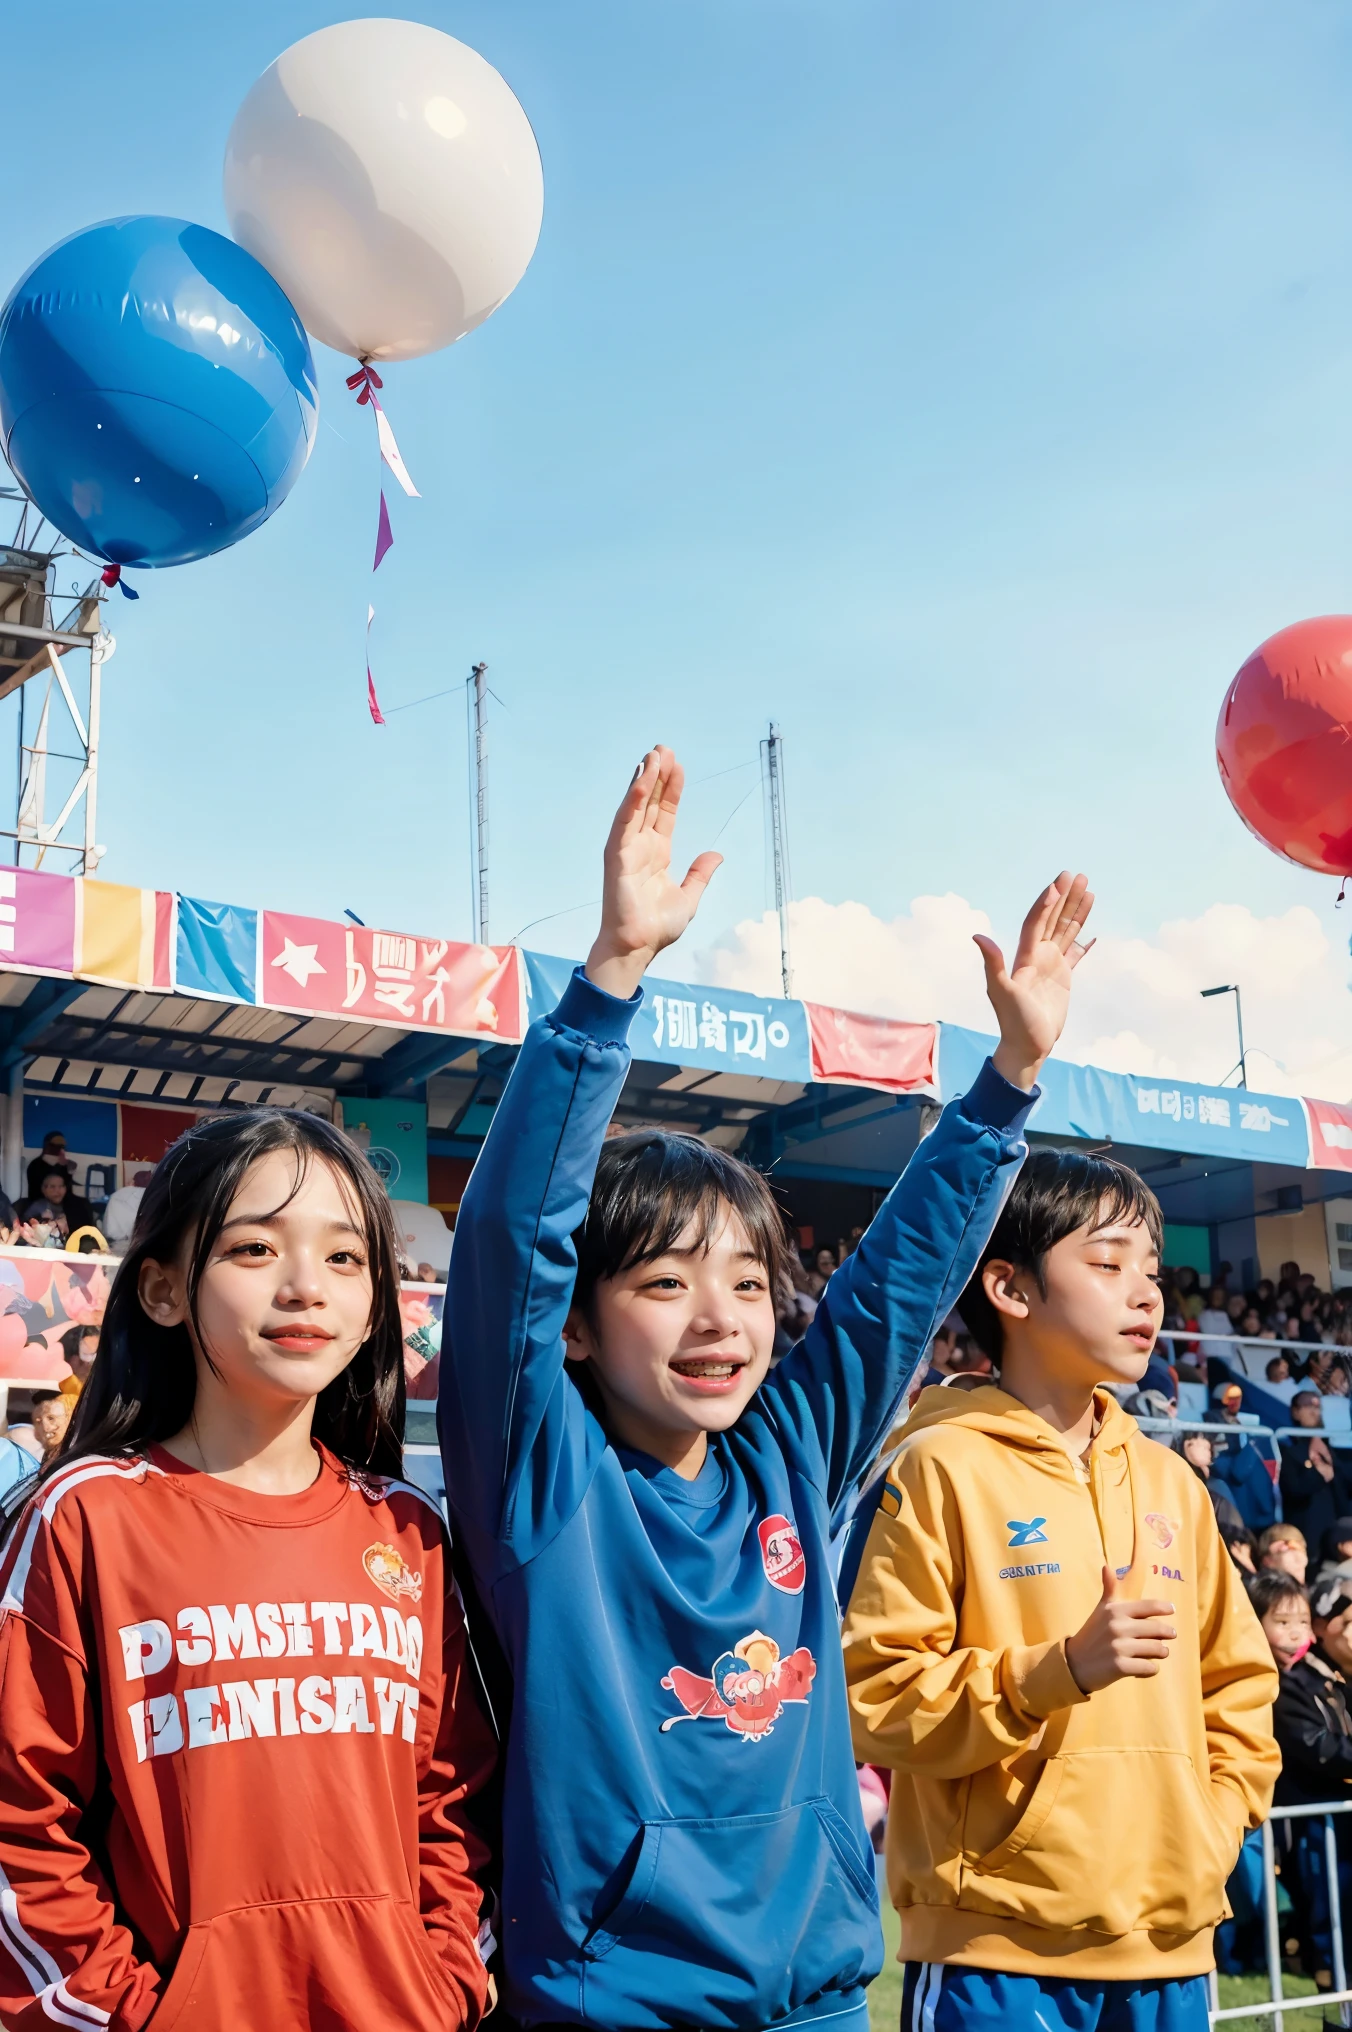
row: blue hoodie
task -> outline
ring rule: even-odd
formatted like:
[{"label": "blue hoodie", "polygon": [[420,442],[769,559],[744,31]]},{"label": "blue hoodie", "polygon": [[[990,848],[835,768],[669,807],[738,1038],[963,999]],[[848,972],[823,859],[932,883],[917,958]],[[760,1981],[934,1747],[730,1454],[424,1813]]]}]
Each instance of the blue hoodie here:
[{"label": "blue hoodie", "polygon": [[649,1456],[612,1444],[565,1371],[562,1332],[574,1287],[575,1249],[603,1139],[630,1060],[624,1039],[637,1006],[601,993],[578,971],[555,1011],[529,1031],[459,1210],[445,1313],[439,1419],[453,1519],[514,1676],[513,1707],[505,1754],[503,1927],[507,2009],[527,2024],[570,2023],[644,2032],[679,2026],[737,2031],[834,2019],[841,2032],[867,2032],[864,1992],[883,1957],[872,1856],[861,1820],[840,1647],[832,1542],[895,1420],[914,1367],[975,1264],[1026,1150],[1018,1132],[1032,1099],[985,1066],[969,1096],[947,1108],[851,1257],[832,1278],[805,1340],[778,1364],[732,1431],[711,1436],[701,1472],[687,1481]]}]

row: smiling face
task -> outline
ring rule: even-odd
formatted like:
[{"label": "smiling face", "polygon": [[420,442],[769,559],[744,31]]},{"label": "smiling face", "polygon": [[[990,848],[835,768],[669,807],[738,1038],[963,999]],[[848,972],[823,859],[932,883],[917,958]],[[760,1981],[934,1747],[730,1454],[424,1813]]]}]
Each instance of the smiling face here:
[{"label": "smiling face", "polygon": [[1278,1598],[1260,1621],[1279,1670],[1285,1670],[1308,1648],[1312,1638],[1312,1629],[1309,1605],[1299,1596]]},{"label": "smiling face", "polygon": [[691,1246],[689,1229],[666,1254],[597,1281],[587,1308],[574,1307],[565,1330],[569,1359],[587,1363],[604,1405],[607,1426],[612,1438],[693,1475],[704,1459],[704,1434],[727,1430],[736,1422],[768,1372],[776,1325],[769,1272],[753,1248],[740,1218],[729,1208],[705,1247]]},{"label": "smiling face", "polygon": [[1261,1566],[1289,1573],[1303,1585],[1305,1581],[1308,1561],[1307,1549],[1303,1544],[1293,1539],[1280,1539],[1271,1542],[1263,1553],[1260,1562]]},{"label": "smiling face", "polygon": [[[212,1247],[197,1292],[196,1356],[199,1412],[207,1412],[217,1393],[251,1404],[265,1416],[308,1405],[349,1364],[367,1336],[372,1310],[371,1254],[358,1207],[339,1173],[321,1157],[311,1160],[298,1179],[296,1152],[285,1150],[260,1158],[245,1174],[223,1226]],[[159,1325],[175,1326],[188,1320],[186,1246],[178,1262],[144,1264],[139,1287],[142,1306]]]},{"label": "smiling face", "polygon": [[1001,1316],[1005,1370],[1034,1359],[1038,1365],[1088,1389],[1101,1382],[1136,1384],[1144,1373],[1163,1317],[1158,1252],[1145,1221],[1111,1221],[1102,1227],[1087,1222],[1053,1245],[1043,1256],[1041,1280],[1028,1268],[993,1259],[985,1264],[982,1283]]}]

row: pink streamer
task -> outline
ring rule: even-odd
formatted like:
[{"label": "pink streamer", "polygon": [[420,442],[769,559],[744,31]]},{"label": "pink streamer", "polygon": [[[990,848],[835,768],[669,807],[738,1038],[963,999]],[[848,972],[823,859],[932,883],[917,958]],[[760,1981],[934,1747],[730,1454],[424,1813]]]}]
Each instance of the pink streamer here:
[{"label": "pink streamer", "polygon": [[386,725],[385,719],[380,707],[370,666],[369,645],[370,630],[374,617],[374,606],[368,605],[367,639],[368,643],[367,660],[368,706],[373,723],[377,725]]}]

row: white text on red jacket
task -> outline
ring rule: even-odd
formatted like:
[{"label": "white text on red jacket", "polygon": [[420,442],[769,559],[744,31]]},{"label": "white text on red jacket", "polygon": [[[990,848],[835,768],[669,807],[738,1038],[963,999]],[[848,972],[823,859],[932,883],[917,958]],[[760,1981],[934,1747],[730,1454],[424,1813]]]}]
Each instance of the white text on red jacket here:
[{"label": "white text on red jacket", "polygon": [[249,1738],[349,1732],[416,1737],[423,1636],[420,1618],[366,1602],[312,1601],[183,1607],[172,1628],[160,1618],[133,1623],[118,1629],[127,1683],[148,1682],[177,1667],[195,1668],[235,1660],[327,1657],[378,1660],[397,1667],[408,1676],[315,1673],[231,1679],[148,1695],[127,1708],[138,1760]]}]

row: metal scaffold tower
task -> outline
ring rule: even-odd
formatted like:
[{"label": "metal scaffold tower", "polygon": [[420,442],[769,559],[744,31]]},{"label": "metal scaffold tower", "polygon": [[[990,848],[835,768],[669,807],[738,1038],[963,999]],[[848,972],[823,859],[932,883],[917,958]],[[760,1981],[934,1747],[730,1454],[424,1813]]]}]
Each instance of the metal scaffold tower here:
[{"label": "metal scaffold tower", "polygon": [[779,928],[782,992],[789,1000],[793,994],[788,915],[791,891],[784,770],[783,738],[777,723],[770,721],[767,738],[760,742],[763,796],[766,832],[767,864]]},{"label": "metal scaffold tower", "polygon": [[[18,692],[14,823],[0,828],[0,839],[12,842],[9,858],[14,867],[54,866],[67,873],[93,875],[105,850],[97,841],[97,806],[102,670],[117,646],[102,624],[101,587],[97,578],[81,593],[76,586],[64,601],[55,590],[56,562],[66,549],[41,546],[42,518],[20,490],[0,486],[0,502],[16,504],[11,540],[0,542],[0,701]],[[87,684],[82,661],[88,654]]]}]

